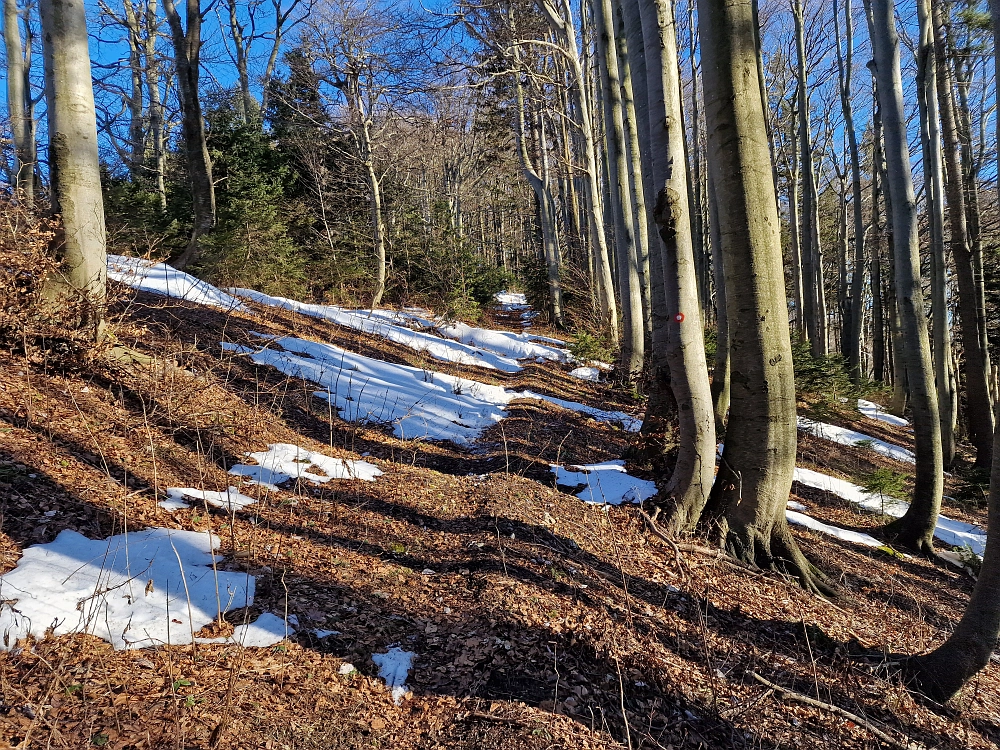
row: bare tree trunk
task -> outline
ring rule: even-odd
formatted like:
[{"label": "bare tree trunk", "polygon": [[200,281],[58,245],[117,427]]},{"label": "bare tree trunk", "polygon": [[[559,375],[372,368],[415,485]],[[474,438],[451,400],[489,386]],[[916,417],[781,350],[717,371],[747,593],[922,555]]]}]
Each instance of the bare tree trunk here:
[{"label": "bare tree trunk", "polygon": [[795,321],[796,335],[803,341],[808,341],[806,303],[806,294],[804,290],[804,275],[801,235],[802,226],[800,220],[798,179],[800,171],[798,159],[798,140],[795,131],[798,114],[797,108],[793,104],[790,120],[791,136],[789,140],[791,155],[789,160],[788,199],[790,247],[792,259],[793,291],[793,300],[796,308]]},{"label": "bare tree trunk", "polygon": [[[20,31],[20,13],[16,0],[4,0],[4,14],[3,31],[6,51],[7,69],[6,79],[8,112],[14,145],[14,165],[15,185],[19,199],[30,206],[34,201],[34,175],[37,159],[33,127],[33,108],[28,81],[29,68],[25,64],[25,54]],[[30,45],[27,51],[30,54]]]},{"label": "bare tree trunk", "polygon": [[677,460],[664,494],[671,499],[670,527],[676,530],[691,529],[697,523],[713,483],[715,434],[711,395],[705,356],[691,228],[686,171],[675,165],[685,165],[680,79],[675,25],[668,0],[642,0],[631,5],[630,26],[639,30],[646,66],[647,117],[650,151],[648,169],[656,196],[655,217],[658,229],[652,253],[659,261],[663,291],[663,309],[656,311],[654,361],[667,371],[679,422]]},{"label": "bare tree trunk", "polygon": [[[872,178],[871,180],[872,216],[871,223],[872,233],[870,271],[870,284],[872,299],[872,378],[878,382],[886,382],[886,349],[881,258],[883,234],[880,213],[880,206],[883,194],[881,187],[882,137],[881,115],[876,100],[873,118]],[[873,95],[876,88],[873,81]]]},{"label": "bare tree trunk", "polygon": [[[599,180],[600,171],[595,146],[593,98],[589,95],[589,68],[581,63],[578,50],[576,32],[569,0],[558,0],[558,10],[546,1],[540,4],[553,31],[559,38],[574,79],[574,84],[571,89],[575,108],[578,114],[585,166],[584,197],[587,208],[590,237],[589,247],[593,248],[596,274],[603,316],[614,346],[619,344],[618,307],[615,295]],[[582,13],[581,25],[586,36],[586,13]]]},{"label": "bare tree trunk", "polygon": [[813,159],[804,25],[804,8],[802,0],[792,0],[792,10],[794,19],[797,57],[799,140],[802,186],[802,229],[799,239],[801,250],[804,301],[807,333],[814,357],[828,354],[824,307],[822,299],[823,270],[819,242],[817,194]]},{"label": "bare tree trunk", "polygon": [[216,220],[215,196],[211,162],[207,146],[204,122],[201,109],[199,86],[202,18],[199,0],[186,0],[186,17],[187,27],[185,31],[173,0],[164,0],[163,6],[171,29],[178,83],[178,94],[181,105],[184,146],[189,180],[192,192],[193,214],[192,234],[186,249],[174,262],[175,267],[182,270],[198,259],[200,252],[200,238],[214,228]]},{"label": "bare tree trunk", "polygon": [[871,5],[873,54],[878,96],[883,121],[887,177],[892,218],[897,300],[900,315],[903,350],[894,354],[903,359],[911,397],[916,455],[914,492],[910,507],[902,518],[886,526],[886,533],[901,544],[929,553],[933,553],[933,533],[940,507],[943,483],[940,420],[927,332],[921,283],[915,199],[910,167],[900,68],[899,43],[891,0],[867,0]]},{"label": "bare tree trunk", "polygon": [[238,16],[238,6],[236,0],[227,0],[229,15],[228,21],[235,50],[235,60],[238,77],[240,93],[239,104],[240,108],[239,113],[244,123],[249,122],[254,115],[258,104],[250,92],[250,84],[247,48],[248,44],[243,32],[243,27]]},{"label": "bare tree trunk", "polygon": [[849,347],[845,353],[853,382],[859,383],[864,375],[861,353],[864,317],[864,298],[865,236],[863,214],[861,172],[859,150],[851,102],[851,89],[853,66],[853,23],[851,0],[844,0],[844,27],[845,50],[841,52],[840,37],[841,24],[836,1],[834,0],[835,31],[837,36],[836,45],[841,103],[848,143],[850,158],[853,210],[854,246],[850,293],[850,324],[846,339]]},{"label": "bare tree trunk", "polygon": [[729,327],[728,322],[726,288],[724,273],[724,263],[721,250],[721,229],[719,222],[718,208],[714,182],[709,173],[707,184],[707,192],[709,207],[709,227],[711,238],[713,277],[716,294],[716,319],[717,329],[715,362],[712,383],[713,406],[717,438],[725,434],[730,401]]},{"label": "bare tree trunk", "polygon": [[917,59],[917,83],[924,170],[925,200],[931,239],[930,243],[932,267],[932,305],[935,377],[940,411],[943,463],[950,467],[955,455],[955,425],[958,403],[951,364],[952,360],[949,314],[947,301],[946,258],[944,239],[944,182],[942,167],[940,122],[937,91],[935,87],[936,66],[932,23],[931,0],[918,0],[919,44]]},{"label": "bare tree trunk", "polygon": [[148,0],[146,5],[144,49],[146,88],[149,97],[148,108],[151,150],[155,184],[161,210],[165,210],[167,206],[165,178],[165,149],[163,109],[160,86],[160,71],[156,48],[156,43],[159,36],[156,0]]},{"label": "bare tree trunk", "polygon": [[696,2],[688,2],[689,42],[688,56],[691,81],[691,127],[690,160],[693,178],[689,190],[691,198],[692,236],[694,251],[694,260],[698,281],[698,291],[703,313],[703,323],[708,317],[708,311],[710,307],[708,275],[708,256],[705,249],[704,213],[701,141],[701,111],[698,93],[698,77],[696,47],[697,32],[694,13]]},{"label": "bare tree trunk", "polygon": [[794,471],[796,448],[796,399],[784,289],[781,245],[758,70],[752,0],[699,0],[699,18],[710,172],[716,189],[726,279],[741,279],[726,288],[730,328],[731,412],[722,464],[709,502],[719,520],[725,546],[736,557],[765,568],[779,567],[798,575],[804,587],[814,590],[826,587],[797,546],[787,526],[785,511]]},{"label": "bare tree trunk", "polygon": [[[655,236],[651,211],[646,190],[644,170],[648,170],[648,158],[643,165],[642,151],[649,149],[640,143],[644,140],[648,141],[648,128],[640,135],[635,106],[635,84],[633,80],[628,41],[625,34],[620,0],[616,0],[615,5],[618,21],[615,25],[620,30],[616,36],[616,45],[622,81],[623,118],[628,148],[631,206],[635,232],[634,246],[639,277],[644,332],[650,332],[652,323],[650,309],[650,263],[651,241]],[[640,77],[640,92],[645,99],[646,77],[645,61],[640,53],[637,57],[637,73]],[[637,41],[641,42],[641,34]]]},{"label": "bare tree trunk", "polygon": [[621,368],[626,380],[633,380],[643,368],[644,344],[640,283],[635,250],[635,230],[630,210],[629,179],[621,88],[622,82],[616,51],[614,27],[610,0],[593,0],[598,59],[601,71],[607,139],[611,207],[615,220],[615,232],[618,266],[618,277],[623,318],[623,330],[621,340]]},{"label": "bare tree trunk", "polygon": [[53,210],[61,215],[62,225],[54,243],[61,260],[61,272],[53,280],[47,294],[52,300],[67,299],[72,304],[80,304],[80,327],[92,331],[95,340],[102,338],[106,296],[107,266],[103,198],[101,187],[95,108],[91,74],[84,0],[41,0],[39,8],[42,22],[49,144],[49,166]]},{"label": "bare tree trunk", "polygon": [[959,293],[958,305],[961,335],[965,358],[966,392],[967,403],[966,414],[969,437],[977,452],[976,465],[985,467],[991,465],[993,436],[993,406],[989,387],[991,372],[988,350],[983,347],[985,318],[980,319],[979,292],[975,274],[975,265],[967,220],[967,207],[965,203],[964,178],[960,157],[961,146],[954,102],[953,88],[945,44],[941,29],[942,19],[940,0],[936,0],[933,8],[936,60],[935,70],[941,118],[941,129],[944,140],[944,161],[947,177],[946,194],[947,198],[951,245]]}]

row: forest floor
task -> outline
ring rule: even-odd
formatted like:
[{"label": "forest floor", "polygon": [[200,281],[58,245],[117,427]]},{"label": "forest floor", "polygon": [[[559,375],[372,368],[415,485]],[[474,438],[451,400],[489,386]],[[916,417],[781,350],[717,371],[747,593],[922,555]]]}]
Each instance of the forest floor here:
[{"label": "forest floor", "polygon": [[[859,546],[793,525],[798,543],[843,593],[833,603],[807,594],[793,580],[733,565],[690,539],[676,550],[651,533],[635,505],[590,505],[555,486],[549,464],[592,464],[622,457],[636,436],[618,426],[536,400],[518,400],[472,445],[400,439],[383,426],[345,423],[309,384],[219,346],[220,341],[251,345],[260,333],[326,342],[371,357],[639,415],[639,404],[611,386],[569,377],[566,363],[531,363],[515,374],[442,363],[379,337],[268,306],[230,313],[143,292],[127,294],[115,305],[113,329],[120,343],[177,366],[148,368],[98,365],[67,370],[23,354],[0,352],[0,574],[13,570],[28,547],[52,543],[64,529],[96,539],[148,527],[214,532],[220,541],[218,568],[255,577],[253,605],[232,611],[198,635],[226,636],[236,624],[270,612],[295,623],[288,638],[265,647],[200,643],[118,651],[96,636],[74,633],[0,645],[0,745],[21,748],[503,748],[993,748],[1000,742],[1000,666],[992,662],[954,703],[945,707],[914,699],[897,678],[893,659],[938,645],[958,621],[975,581],[969,574],[883,548]],[[293,481],[276,490],[240,483],[227,469],[275,443],[288,443],[335,458],[365,460],[383,472],[374,480]],[[907,464],[800,433],[800,465],[857,481],[879,467],[908,474]],[[818,521],[864,531],[882,521],[829,493],[795,484],[793,497]],[[160,506],[169,486],[223,491],[231,484],[256,502],[233,512],[201,502],[172,511]],[[847,407],[826,419],[905,447],[913,443],[905,428],[867,419]],[[396,647],[415,655],[395,701],[372,657]],[[767,687],[756,677],[860,716],[859,722]],[[948,515],[982,525],[986,509],[946,502]]]}]

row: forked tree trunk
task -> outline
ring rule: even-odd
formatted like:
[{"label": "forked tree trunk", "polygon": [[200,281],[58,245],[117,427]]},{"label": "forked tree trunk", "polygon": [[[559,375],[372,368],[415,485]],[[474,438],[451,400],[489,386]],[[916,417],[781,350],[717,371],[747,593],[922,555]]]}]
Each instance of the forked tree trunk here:
[{"label": "forked tree trunk", "polygon": [[737,558],[765,568],[783,568],[798,576],[806,589],[828,589],[800,551],[788,528],[785,513],[796,460],[796,400],[785,294],[779,226],[757,64],[753,0],[699,0],[699,12],[710,173],[715,184],[726,279],[740,279],[726,288],[730,329],[731,409],[723,459],[710,501],[712,515],[718,519],[725,548]]},{"label": "forked tree trunk", "polygon": [[715,435],[711,393],[707,369],[692,238],[685,157],[676,30],[668,0],[639,0],[637,9],[647,73],[648,119],[651,158],[648,166],[656,196],[655,216],[658,232],[654,253],[661,261],[664,307],[654,319],[667,335],[653,340],[665,350],[654,352],[654,360],[665,363],[678,417],[678,458],[663,494],[672,501],[668,526],[676,531],[692,529],[701,515],[713,482]]},{"label": "forked tree trunk", "polygon": [[919,40],[917,59],[917,84],[924,171],[925,201],[931,238],[930,242],[932,274],[931,282],[935,377],[940,411],[943,463],[949,467],[953,461],[956,449],[954,430],[958,405],[952,366],[951,337],[946,282],[946,257],[944,239],[944,182],[942,168],[939,111],[935,76],[936,70],[931,12],[931,0],[918,0]]},{"label": "forked tree trunk", "polygon": [[984,336],[980,326],[985,326],[985,319],[980,320],[977,281],[969,231],[960,152],[962,148],[955,111],[953,88],[941,25],[940,0],[935,0],[933,10],[935,36],[937,93],[940,101],[941,127],[944,143],[944,161],[947,178],[946,190],[951,246],[959,293],[958,305],[961,336],[965,359],[966,391],[967,406],[966,411],[969,439],[976,448],[976,466],[987,467],[991,465],[993,437],[993,410],[989,385],[991,373],[988,351],[983,347]]},{"label": "forked tree trunk", "polygon": [[14,177],[18,198],[30,206],[34,201],[34,173],[37,159],[33,123],[33,108],[28,81],[29,68],[25,64],[25,55],[20,30],[20,13],[16,0],[4,0],[3,30],[7,64],[6,78],[8,113],[14,148]]},{"label": "forked tree trunk", "polygon": [[199,258],[201,250],[200,238],[213,229],[216,222],[216,206],[211,162],[207,146],[205,128],[201,107],[199,89],[202,15],[199,0],[186,0],[186,31],[173,0],[164,0],[163,5],[171,31],[177,75],[178,95],[181,107],[183,139],[188,176],[192,194],[193,218],[192,234],[185,250],[174,262],[176,268],[183,269]]},{"label": "forked tree trunk", "polygon": [[621,76],[617,58],[614,27],[610,0],[595,0],[593,4],[598,57],[601,73],[606,129],[610,202],[615,221],[615,232],[618,279],[623,319],[621,342],[621,370],[626,380],[632,380],[643,370],[644,342],[640,283],[635,250],[635,230],[630,208],[629,179],[621,87]]},{"label": "forked tree trunk", "polygon": [[54,244],[61,263],[61,271],[52,281],[47,296],[54,301],[63,300],[79,307],[81,328],[91,330],[95,340],[102,338],[106,291],[107,266],[103,198],[101,187],[95,107],[92,83],[84,0],[41,0],[39,8],[42,22],[49,144],[49,166],[53,210],[61,215],[62,223]]},{"label": "forked tree trunk", "polygon": [[900,67],[899,39],[896,30],[891,0],[868,0],[871,4],[873,58],[878,84],[877,89],[883,124],[886,160],[886,171],[892,217],[897,302],[901,323],[902,351],[895,351],[894,356],[903,358],[911,398],[916,457],[914,490],[911,505],[904,516],[886,526],[886,534],[905,546],[928,553],[933,553],[933,533],[940,507],[943,477],[940,424],[921,285],[915,198],[911,174]]}]

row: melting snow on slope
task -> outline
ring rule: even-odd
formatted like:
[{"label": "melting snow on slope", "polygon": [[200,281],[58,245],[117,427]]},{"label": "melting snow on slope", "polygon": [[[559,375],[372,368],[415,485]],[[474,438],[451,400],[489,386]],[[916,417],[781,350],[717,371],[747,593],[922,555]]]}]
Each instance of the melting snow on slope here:
[{"label": "melting snow on slope", "polygon": [[522,293],[516,293],[504,291],[495,294],[494,298],[502,310],[510,311],[527,309],[530,307],[527,303],[526,295]]},{"label": "melting snow on slope", "polygon": [[235,643],[247,647],[268,647],[279,643],[287,638],[293,631],[292,625],[296,622],[294,615],[289,616],[288,621],[271,613],[263,613],[256,621],[236,626],[232,635],[227,637],[211,638],[196,638],[196,642],[205,644],[222,643]]},{"label": "melting snow on slope", "polygon": [[[237,464],[230,469],[228,473],[246,477],[253,483],[275,490],[279,484],[300,478],[319,485],[333,479],[355,479],[373,482],[383,472],[372,464],[364,461],[333,458],[296,445],[295,444],[270,444],[267,451],[246,454],[257,465]],[[309,469],[315,469],[323,473],[317,473]]]},{"label": "melting snow on slope", "polygon": [[[909,508],[909,503],[893,498],[865,492],[862,488],[848,481],[807,469],[796,467],[794,477],[795,481],[836,495],[867,510],[884,514],[895,518],[902,517]],[[974,525],[939,516],[934,534],[942,542],[959,547],[969,547],[975,554],[982,556],[985,550],[986,538],[985,531]]]},{"label": "melting snow on slope", "polygon": [[391,647],[386,654],[373,654],[372,660],[379,668],[379,675],[390,689],[394,701],[398,706],[409,690],[406,681],[412,666],[415,653],[402,650],[398,647]]},{"label": "melting snow on slope", "polygon": [[835,537],[841,540],[872,547],[884,547],[884,543],[867,534],[846,529],[826,524],[801,512],[791,509],[786,509],[786,517],[789,523],[805,527],[817,532]]},{"label": "melting snow on slope", "polygon": [[41,639],[51,627],[55,636],[82,631],[107,640],[116,648],[133,648],[169,644],[190,644],[192,634],[215,620],[220,607],[224,610],[245,607],[252,603],[255,580],[245,573],[213,570],[214,551],[220,540],[209,533],[155,528],[93,541],[72,530],[63,530],[53,542],[26,548],[15,569],[0,578],[0,648],[10,648],[28,634]]},{"label": "melting snow on slope", "polygon": [[213,506],[223,508],[230,512],[234,512],[256,503],[256,499],[240,493],[238,488],[231,486],[224,492],[197,489],[193,488],[167,488],[167,498],[157,504],[167,510],[172,511],[185,508],[188,500],[203,500]]},{"label": "melting snow on slope", "polygon": [[231,311],[247,312],[244,305],[234,297],[195,277],[164,264],[127,256],[108,255],[108,277],[136,289],[169,297],[220,308]]},{"label": "melting snow on slope", "polygon": [[335,346],[288,337],[270,339],[284,351],[267,347],[250,355],[255,363],[274,367],[286,375],[302,378],[322,386],[316,396],[330,399],[345,421],[391,424],[397,437],[408,439],[449,440],[458,444],[468,444],[475,441],[483,430],[504,418],[507,405],[516,399],[542,400],[560,407],[587,414],[600,421],[621,423],[627,431],[637,431],[642,421],[621,412],[608,411],[527,391],[508,391],[501,387],[409,366],[393,364],[355,354]]},{"label": "melting snow on slope", "polygon": [[907,449],[891,444],[868,435],[845,428],[825,423],[815,421],[799,416],[798,421],[798,428],[815,436],[824,439],[846,446],[857,447],[858,442],[863,442],[876,452],[889,458],[902,462],[915,463],[915,455]]},{"label": "melting snow on slope", "polygon": [[583,366],[585,367],[578,367],[570,371],[568,376],[587,381],[596,382],[600,381],[601,371],[598,367]]},{"label": "melting snow on slope", "polygon": [[478,348],[469,344],[442,338],[422,330],[412,330],[404,325],[411,323],[426,328],[434,325],[414,314],[382,310],[349,310],[333,306],[302,303],[284,298],[271,296],[247,289],[232,289],[234,293],[258,303],[290,310],[384,338],[419,352],[424,352],[438,360],[457,364],[478,366],[508,372],[516,372],[522,369],[515,359]]},{"label": "melting snow on slope", "polygon": [[575,495],[585,502],[595,504],[619,505],[625,502],[640,503],[658,493],[654,482],[633,477],[625,472],[624,461],[618,460],[592,465],[577,465],[568,469],[551,464],[551,470],[556,476],[557,485],[572,487],[586,487]]},{"label": "melting snow on slope", "polygon": [[[572,356],[561,341],[549,338],[537,337],[527,333],[516,334],[511,332],[473,327],[456,321],[455,323],[438,325],[436,330],[446,337],[483,350],[516,360],[526,359],[545,360],[560,362],[570,362]],[[556,346],[548,345],[554,342]]]},{"label": "melting snow on slope", "polygon": [[862,399],[858,399],[858,409],[864,416],[896,426],[903,427],[908,427],[910,423],[905,419],[888,413],[881,405]]}]

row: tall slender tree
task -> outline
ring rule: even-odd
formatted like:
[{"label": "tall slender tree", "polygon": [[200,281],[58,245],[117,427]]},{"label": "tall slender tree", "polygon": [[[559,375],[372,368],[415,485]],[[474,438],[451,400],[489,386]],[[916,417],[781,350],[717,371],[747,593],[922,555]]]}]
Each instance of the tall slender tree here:
[{"label": "tall slender tree", "polygon": [[31,5],[24,9],[19,8],[16,0],[4,0],[3,19],[3,28],[7,65],[6,81],[8,113],[14,148],[14,160],[13,171],[18,197],[27,204],[33,203],[35,190],[36,150],[34,108],[30,84],[31,50],[32,42],[29,24],[24,23],[28,31],[26,44],[22,43],[21,28],[22,17],[30,12]]},{"label": "tall slender tree", "polygon": [[878,97],[883,126],[887,181],[891,214],[897,305],[899,311],[901,348],[894,349],[894,356],[903,362],[912,404],[916,457],[915,485],[911,504],[905,515],[887,526],[886,533],[901,544],[928,553],[933,553],[933,533],[940,507],[943,479],[940,423],[921,283],[915,197],[911,174],[900,67],[899,38],[896,28],[893,3],[888,0],[865,0],[870,3],[871,35]]}]

